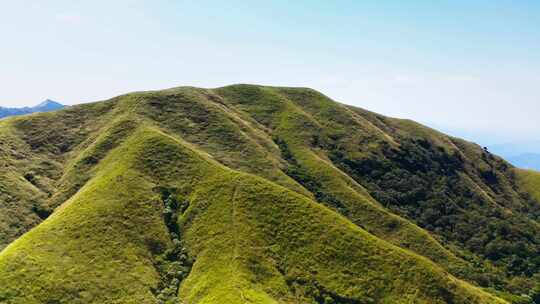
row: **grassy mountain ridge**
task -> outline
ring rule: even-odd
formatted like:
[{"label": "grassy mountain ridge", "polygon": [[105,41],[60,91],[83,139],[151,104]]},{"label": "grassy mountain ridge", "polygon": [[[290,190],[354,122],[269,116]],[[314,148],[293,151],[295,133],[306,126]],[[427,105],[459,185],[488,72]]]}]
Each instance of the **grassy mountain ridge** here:
[{"label": "grassy mountain ridge", "polygon": [[[3,196],[0,215],[5,215],[6,225],[0,227],[0,241],[9,246],[0,255],[0,279],[0,302],[13,303],[68,302],[167,303],[178,296],[184,303],[246,302],[267,303],[461,303],[504,303],[471,284],[499,289],[501,296],[518,302],[510,293],[520,294],[533,283],[537,265],[533,255],[538,252],[538,240],[530,233],[538,227],[535,198],[525,194],[532,190],[519,183],[510,165],[470,143],[449,137],[409,121],[397,120],[334,102],[318,92],[308,89],[238,85],[215,89],[181,88],[123,95],[109,101],[79,106],[56,112],[8,119],[0,123],[0,136],[10,140],[0,146],[0,169],[7,173],[0,181]],[[478,249],[493,242],[504,244],[517,241],[527,256],[516,255],[511,247],[495,258]],[[497,220],[495,237],[481,238],[486,231],[459,238],[480,220]],[[492,206],[498,213],[490,214],[482,208]],[[43,223],[17,239],[44,219]]]}]

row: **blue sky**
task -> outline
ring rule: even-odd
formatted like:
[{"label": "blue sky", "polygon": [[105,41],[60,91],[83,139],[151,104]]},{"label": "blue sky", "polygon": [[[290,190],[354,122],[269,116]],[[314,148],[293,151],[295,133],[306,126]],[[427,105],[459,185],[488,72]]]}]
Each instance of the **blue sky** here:
[{"label": "blue sky", "polygon": [[52,1],[2,1],[0,35],[0,106],[32,105],[48,97],[69,104],[106,99],[126,92],[189,85],[213,87],[235,83],[248,83],[313,87],[341,102],[355,105],[388,115],[414,119],[457,134],[492,142],[523,140],[538,136],[540,111],[540,1],[459,1],[208,1]]}]

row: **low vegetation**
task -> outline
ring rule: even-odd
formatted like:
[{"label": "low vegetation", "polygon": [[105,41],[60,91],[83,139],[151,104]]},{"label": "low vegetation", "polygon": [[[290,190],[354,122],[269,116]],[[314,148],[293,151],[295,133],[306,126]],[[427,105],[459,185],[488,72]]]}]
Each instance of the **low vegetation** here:
[{"label": "low vegetation", "polygon": [[73,107],[61,111],[7,119],[0,122],[0,218],[0,293],[0,303],[347,303],[538,303],[540,240],[537,235],[540,219],[537,173],[514,170],[508,163],[475,145],[442,134],[409,121],[401,121],[334,102],[321,94],[309,89],[239,85],[213,89],[183,88],[123,95],[109,101]]}]

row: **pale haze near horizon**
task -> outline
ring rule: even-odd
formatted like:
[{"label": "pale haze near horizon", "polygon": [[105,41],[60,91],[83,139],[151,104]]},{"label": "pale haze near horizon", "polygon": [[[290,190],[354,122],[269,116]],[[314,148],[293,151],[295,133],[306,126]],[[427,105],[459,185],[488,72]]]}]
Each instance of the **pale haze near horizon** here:
[{"label": "pale haze near horizon", "polygon": [[73,104],[102,100],[124,93],[186,85],[214,87],[237,83],[312,87],[339,101],[390,116],[413,119],[437,128],[494,142],[508,142],[538,139],[540,108],[540,4],[536,1],[451,1],[408,1],[406,5],[401,1],[277,1],[255,4],[245,1],[201,1],[196,3],[184,1],[96,1],[82,3],[71,1],[2,1],[0,36],[2,40],[0,51],[0,106],[30,106],[48,98],[68,104]]}]

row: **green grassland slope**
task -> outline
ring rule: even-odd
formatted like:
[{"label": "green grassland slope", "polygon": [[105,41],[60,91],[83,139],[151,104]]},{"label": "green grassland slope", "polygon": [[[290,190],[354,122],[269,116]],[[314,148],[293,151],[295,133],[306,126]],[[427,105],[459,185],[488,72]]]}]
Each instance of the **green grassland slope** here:
[{"label": "green grassland slope", "polygon": [[540,172],[532,170],[524,170],[518,169],[517,171],[518,179],[522,187],[527,190],[530,195],[535,199],[540,202]]},{"label": "green grassland slope", "polygon": [[538,280],[540,244],[538,235],[540,206],[530,184],[524,183],[514,169],[503,160],[470,143],[444,135],[410,121],[397,120],[335,102],[310,89],[238,85],[214,89],[182,87],[163,91],[133,93],[102,102],[72,107],[61,111],[0,120],[0,249],[0,303],[508,303],[533,303],[518,295],[530,293]]}]

